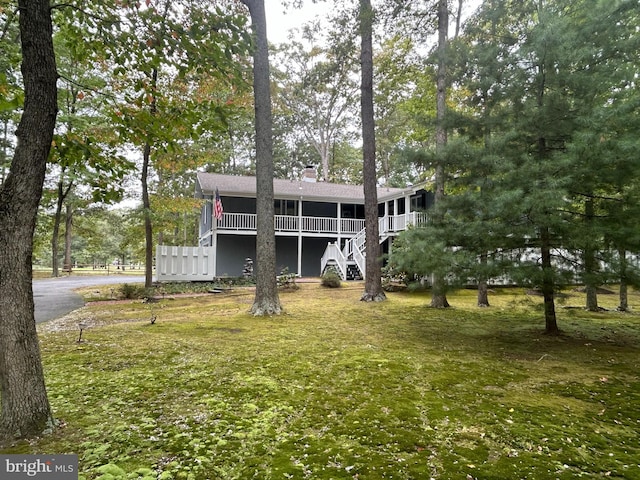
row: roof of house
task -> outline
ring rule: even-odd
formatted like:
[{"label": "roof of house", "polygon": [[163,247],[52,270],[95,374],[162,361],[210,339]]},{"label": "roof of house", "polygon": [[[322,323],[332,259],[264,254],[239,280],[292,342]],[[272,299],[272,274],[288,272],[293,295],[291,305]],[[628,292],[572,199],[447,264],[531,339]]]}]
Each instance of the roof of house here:
[{"label": "roof of house", "polygon": [[[274,197],[284,199],[297,199],[301,197],[308,200],[325,201],[329,200],[336,201],[347,201],[351,203],[364,203],[364,190],[362,185],[349,185],[324,182],[311,182],[294,180],[274,179]],[[197,176],[198,190],[204,195],[212,195],[217,187],[220,196],[235,196],[256,197],[256,176],[236,176],[199,172]],[[378,200],[384,200],[403,196],[407,192],[416,190],[416,186],[403,189],[399,188],[378,187]]]}]

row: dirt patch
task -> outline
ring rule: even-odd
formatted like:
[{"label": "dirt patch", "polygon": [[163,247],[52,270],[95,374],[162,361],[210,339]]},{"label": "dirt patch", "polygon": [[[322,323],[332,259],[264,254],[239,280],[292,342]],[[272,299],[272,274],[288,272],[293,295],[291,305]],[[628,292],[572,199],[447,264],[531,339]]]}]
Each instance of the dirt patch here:
[{"label": "dirt patch", "polygon": [[[598,287],[596,290],[597,295],[598,294],[607,295],[614,295],[616,292],[613,291],[602,287]],[[586,288],[584,287],[579,287],[572,290],[575,292],[582,293],[586,293]]]},{"label": "dirt patch", "polygon": [[118,299],[110,300],[88,301],[86,303],[87,306],[111,305],[118,304],[145,303],[152,303],[157,302],[163,300],[172,300],[180,298],[193,298],[197,297],[210,296],[215,294],[209,293],[186,293],[182,294],[174,294],[162,296],[154,296],[151,300],[147,299]]}]

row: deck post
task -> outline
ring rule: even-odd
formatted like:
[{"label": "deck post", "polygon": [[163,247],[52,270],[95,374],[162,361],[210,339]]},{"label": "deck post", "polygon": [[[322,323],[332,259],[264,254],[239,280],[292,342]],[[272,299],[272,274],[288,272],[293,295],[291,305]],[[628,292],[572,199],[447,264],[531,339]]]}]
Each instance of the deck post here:
[{"label": "deck post", "polygon": [[342,230],[342,224],[341,219],[342,221],[341,212],[341,202],[338,202],[337,205],[337,244],[341,246]]},{"label": "deck post", "polygon": [[211,235],[211,245],[213,248],[213,269],[212,271],[214,279],[217,277],[217,267],[218,245],[218,240],[217,223],[214,218],[214,225]]},{"label": "deck post", "polygon": [[302,223],[302,211],[303,203],[301,197],[299,201],[298,216],[298,236],[297,267],[297,272],[298,276],[302,276],[302,252],[303,246]]},{"label": "deck post", "polygon": [[303,238],[300,232],[298,235],[297,256],[297,274],[298,276],[302,276],[302,258]]}]

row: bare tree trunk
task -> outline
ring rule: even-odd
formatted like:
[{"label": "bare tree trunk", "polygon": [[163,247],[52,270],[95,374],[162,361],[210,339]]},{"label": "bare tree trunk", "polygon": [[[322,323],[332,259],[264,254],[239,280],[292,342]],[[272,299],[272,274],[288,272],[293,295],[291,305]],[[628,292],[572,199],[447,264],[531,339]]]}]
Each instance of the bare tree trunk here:
[{"label": "bare tree trunk", "polygon": [[54,221],[52,238],[51,242],[52,252],[52,277],[59,277],[59,242],[60,228],[62,216],[62,208],[66,199],[74,185],[74,181],[70,181],[66,188],[64,186],[64,179],[66,172],[66,167],[63,166],[61,170],[60,176],[57,188],[58,196],[56,204],[56,210],[54,216]]},{"label": "bare tree trunk", "polygon": [[51,242],[52,277],[60,277],[59,266],[59,242],[60,232],[61,218],[62,200],[60,196],[57,202],[56,211],[54,215],[53,231],[52,235]]},{"label": "bare tree trunk", "polygon": [[143,162],[141,178],[142,182],[142,196],[144,215],[145,247],[145,288],[151,288],[153,284],[153,229],[152,224],[150,198],[148,188],[148,173],[150,161],[151,146],[148,142],[144,147],[143,154]]},{"label": "bare tree trunk", "polygon": [[365,290],[360,300],[365,301],[385,301],[386,296],[382,288],[381,273],[378,216],[377,183],[375,149],[375,133],[373,91],[373,61],[372,46],[373,12],[370,0],[360,0],[361,65],[361,106],[363,149],[363,166],[365,209],[365,247],[366,251],[365,266]]},{"label": "bare tree trunk", "polygon": [[0,395],[1,401],[0,444],[37,435],[54,424],[45,385],[34,315],[32,274],[33,235],[57,113],[57,74],[52,39],[52,27],[49,0],[18,0],[20,16],[20,37],[22,49],[22,73],[25,95],[23,114],[16,132],[18,142],[8,176],[0,189],[0,243],[3,247],[0,253]]},{"label": "bare tree trunk", "polygon": [[329,174],[329,160],[330,156],[329,147],[329,140],[324,138],[322,134],[321,139],[320,149],[319,151],[321,159],[322,171],[322,181],[328,182],[330,177]]},{"label": "bare tree trunk", "polygon": [[[592,243],[592,239],[587,235],[584,253],[585,286],[586,298],[586,309],[589,311],[599,311],[597,292],[598,283],[595,279],[596,277],[597,265],[595,248]],[[585,206],[585,221],[588,227],[594,221],[595,213],[594,202],[592,198],[587,198]]]},{"label": "bare tree trunk", "polygon": [[[444,191],[445,179],[443,151],[447,144],[446,109],[446,58],[448,27],[448,11],[447,0],[438,0],[438,30],[439,34],[438,51],[436,114],[436,148],[435,189],[434,201],[437,205],[444,197]],[[440,272],[433,273],[431,306],[437,308],[450,307],[446,295],[446,284],[445,280]]]},{"label": "bare tree trunk", "polygon": [[[151,160],[151,145],[148,140],[143,149],[143,162],[141,175],[142,191],[142,196],[144,215],[145,247],[145,288],[151,288],[153,285],[153,260],[154,256],[153,245],[153,227],[152,223],[150,198],[148,186],[148,179]],[[154,68],[151,73],[151,83],[152,97],[149,109],[152,116],[157,115],[157,99],[156,95],[158,76],[158,69]]]},{"label": "bare tree trunk", "polygon": [[[541,288],[544,300],[545,326],[545,334],[556,335],[560,333],[557,323],[555,308],[555,289],[554,268],[552,262],[551,250],[552,246],[551,241],[551,234],[549,226],[543,226],[538,228],[540,240],[542,283]],[[545,65],[541,62],[538,66],[540,80],[537,93],[537,104],[541,109],[544,105],[546,81]],[[537,140],[537,154],[539,160],[543,160],[548,154],[546,138],[541,135]]]},{"label": "bare tree trunk", "polygon": [[543,279],[541,288],[544,300],[545,324],[545,333],[553,335],[559,334],[556,317],[554,296],[555,284],[553,277],[553,268],[551,258],[551,244],[549,228],[545,227],[541,229],[540,237],[541,241],[541,257]]},{"label": "bare tree trunk", "polygon": [[[487,280],[483,274],[478,283],[478,287],[477,304],[480,307],[488,307],[490,306],[488,298],[488,287]],[[482,266],[486,266],[488,261],[487,253],[482,253],[480,256],[480,262]]]},{"label": "bare tree trunk", "polygon": [[456,14],[456,22],[455,33],[454,38],[458,38],[460,30],[461,24],[462,11],[464,0],[458,0],[458,8]]},{"label": "bare tree trunk", "polygon": [[255,36],[256,46],[253,66],[256,137],[257,227],[256,252],[256,294],[250,312],[257,316],[279,314],[282,310],[277,289],[276,255],[274,226],[273,153],[272,122],[270,87],[270,72],[264,0],[241,0],[249,9]]},{"label": "bare tree trunk", "polygon": [[[486,267],[488,263],[488,255],[487,251],[483,251],[480,255],[481,275],[478,282],[477,303],[478,307],[489,307],[488,292],[488,280]],[[491,106],[491,102],[484,102],[484,106],[482,111],[484,127],[484,149],[488,152],[491,147]],[[489,99],[489,92],[487,88],[482,88],[482,99]],[[457,20],[459,23],[463,0],[459,0],[458,18]],[[491,35],[494,36],[496,28],[495,20],[492,20],[491,31]]]},{"label": "bare tree trunk", "polygon": [[624,312],[628,311],[628,295],[627,272],[627,265],[626,250],[622,249],[619,249],[620,282],[619,299],[619,303],[618,310]]},{"label": "bare tree trunk", "polygon": [[65,229],[65,246],[64,265],[64,269],[67,273],[71,273],[72,269],[71,245],[72,241],[73,210],[73,208],[68,202],[66,206]]}]

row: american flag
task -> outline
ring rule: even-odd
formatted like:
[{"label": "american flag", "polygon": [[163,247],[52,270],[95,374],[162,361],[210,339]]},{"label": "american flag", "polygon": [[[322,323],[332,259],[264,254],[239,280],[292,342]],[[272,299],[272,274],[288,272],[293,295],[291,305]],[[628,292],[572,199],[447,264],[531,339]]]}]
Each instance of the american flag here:
[{"label": "american flag", "polygon": [[213,213],[215,218],[218,220],[221,220],[223,216],[223,207],[221,199],[219,193],[218,189],[216,188],[215,194],[214,211]]}]

